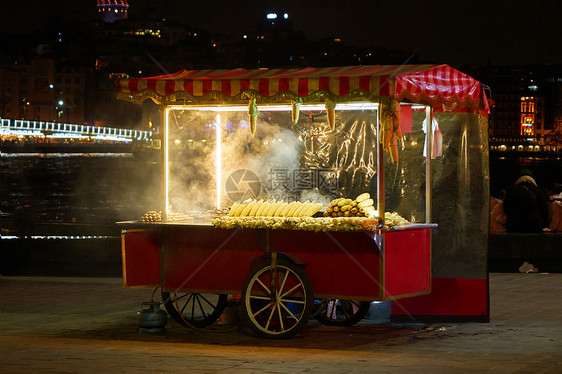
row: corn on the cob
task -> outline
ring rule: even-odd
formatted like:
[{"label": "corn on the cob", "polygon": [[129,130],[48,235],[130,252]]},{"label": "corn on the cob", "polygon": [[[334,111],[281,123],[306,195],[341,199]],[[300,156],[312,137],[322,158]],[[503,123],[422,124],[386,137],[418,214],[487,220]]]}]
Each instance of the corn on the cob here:
[{"label": "corn on the cob", "polygon": [[281,216],[282,211],[289,205],[286,203],[281,203],[278,207],[273,214],[274,217],[278,217]]},{"label": "corn on the cob", "polygon": [[322,204],[318,203],[316,204],[310,204],[312,205],[308,208],[303,216],[310,217],[314,216],[317,212],[321,210],[322,206]]},{"label": "corn on the cob", "polygon": [[300,203],[297,209],[294,211],[292,216],[294,217],[298,217],[300,216],[300,212],[304,209],[305,209],[305,203]]},{"label": "corn on the cob", "polygon": [[235,202],[231,207],[229,211],[229,216],[234,216],[237,209],[240,204],[239,202]]},{"label": "corn on the cob", "polygon": [[363,201],[359,203],[358,202],[358,207],[363,208],[367,207],[368,206],[373,206],[374,202],[373,199],[367,199]]},{"label": "corn on the cob", "polygon": [[241,217],[243,217],[248,216],[251,211],[253,207],[256,203],[255,199],[254,201],[251,202],[247,204],[246,205],[239,215]]},{"label": "corn on the cob", "polygon": [[256,216],[256,214],[261,205],[262,205],[263,201],[264,200],[258,200],[254,206],[253,206],[251,211],[249,212],[248,216]]},{"label": "corn on the cob", "polygon": [[269,203],[265,202],[263,202],[258,209],[258,210],[255,215],[258,216],[264,216],[264,212],[268,209],[269,209]]},{"label": "corn on the cob", "polygon": [[361,194],[354,200],[358,203],[360,203],[370,198],[370,194],[368,193],[365,193]]},{"label": "corn on the cob", "polygon": [[247,203],[240,203],[237,208],[233,215],[233,216],[237,217],[241,216],[240,215],[247,205]]},{"label": "corn on the cob", "polygon": [[272,206],[267,212],[266,216],[272,217],[277,209],[282,205],[282,203],[281,201],[273,204]]},{"label": "corn on the cob", "polygon": [[291,217],[295,216],[295,213],[297,210],[301,205],[301,203],[299,202],[293,202],[295,203],[291,203],[291,205],[286,215],[287,217]]}]

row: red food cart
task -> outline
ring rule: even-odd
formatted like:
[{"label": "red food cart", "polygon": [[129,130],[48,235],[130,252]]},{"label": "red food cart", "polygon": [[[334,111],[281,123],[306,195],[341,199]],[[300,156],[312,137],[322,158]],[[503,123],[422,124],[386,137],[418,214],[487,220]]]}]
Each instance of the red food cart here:
[{"label": "red food cart", "polygon": [[[451,82],[463,80],[463,74],[445,65],[365,66],[311,69],[273,69],[217,71],[186,71],[158,77],[117,80],[120,98],[136,102],[150,98],[161,105],[162,161],[162,207],[158,222],[122,221],[123,287],[161,287],[163,305],[174,320],[185,326],[203,327],[215,323],[227,304],[228,295],[241,295],[241,306],[245,321],[257,335],[267,338],[288,338],[298,333],[312,315],[325,324],[348,325],[358,322],[366,315],[371,301],[385,301],[431,293],[431,230],[438,226],[431,222],[431,156],[433,146],[432,105],[451,106],[478,105],[482,97],[481,87],[453,86]],[[271,133],[264,129],[281,122],[295,134],[300,152],[298,163],[318,169],[321,161],[333,169],[332,178],[336,181],[352,174],[351,181],[339,189],[320,190],[317,183],[311,186],[316,196],[326,194],[330,198],[362,191],[370,180],[376,209],[369,219],[377,222],[363,230],[329,230],[254,228],[242,225],[229,228],[216,228],[207,212],[224,212],[238,198],[242,200],[253,191],[256,199],[264,189],[256,188],[256,180],[232,177],[242,167],[252,166],[258,175],[263,172],[252,157],[241,164],[242,155],[252,154],[267,159],[263,150],[276,143],[274,150],[285,151],[287,142],[277,129]],[[416,153],[417,171],[425,173],[424,184],[413,190],[424,206],[423,212],[410,215],[410,225],[385,226],[385,165],[396,165],[405,143]],[[412,121],[425,131],[421,142],[413,130],[410,138],[399,132],[411,132]],[[196,179],[197,185],[179,193],[176,187]],[[188,212],[189,219],[178,218],[172,211]],[[202,156],[203,164],[195,162],[195,156]],[[401,140],[402,148],[397,147],[396,137]],[[180,172],[187,168],[192,170],[185,175]],[[243,181],[247,190],[239,191]],[[246,134],[239,143],[241,131]],[[311,196],[301,191],[299,196]]]}]

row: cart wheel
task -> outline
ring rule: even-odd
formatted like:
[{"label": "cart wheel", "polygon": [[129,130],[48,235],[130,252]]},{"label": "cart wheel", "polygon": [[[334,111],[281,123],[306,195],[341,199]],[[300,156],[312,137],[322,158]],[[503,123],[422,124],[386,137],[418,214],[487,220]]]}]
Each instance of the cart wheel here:
[{"label": "cart wheel", "polygon": [[312,288],[309,279],[304,270],[296,265],[291,261],[280,256],[274,265],[271,260],[266,260],[254,267],[246,279],[242,290],[242,308],[245,321],[257,335],[264,338],[279,339],[289,338],[297,334],[307,323],[313,306]]},{"label": "cart wheel", "polygon": [[213,324],[221,315],[227,304],[227,294],[218,295],[193,293],[170,293],[162,291],[161,295],[165,307],[170,317],[180,324],[184,326],[202,328]]},{"label": "cart wheel", "polygon": [[362,320],[368,313],[370,306],[370,302],[350,300],[330,299],[316,299],[315,301],[316,313],[315,318],[324,325],[333,326],[351,326]]}]

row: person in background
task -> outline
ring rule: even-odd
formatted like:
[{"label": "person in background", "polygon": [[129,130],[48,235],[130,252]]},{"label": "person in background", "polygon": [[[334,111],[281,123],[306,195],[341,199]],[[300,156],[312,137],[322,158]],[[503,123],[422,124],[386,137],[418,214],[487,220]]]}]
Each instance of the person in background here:
[{"label": "person in background", "polygon": [[503,200],[506,192],[504,188],[500,191],[492,194],[490,198],[490,232],[506,232],[506,226],[507,217],[504,211],[504,202]]},{"label": "person in background", "polygon": [[506,194],[504,200],[504,210],[507,217],[506,226],[507,232],[542,232],[543,228],[548,227],[549,218],[549,214],[546,195],[543,190],[538,187],[531,171],[527,169],[522,169],[516,182],[506,190]]},{"label": "person in background", "polygon": [[554,183],[552,186],[545,189],[548,196],[549,196],[550,200],[548,204],[549,207],[550,217],[549,227],[542,230],[549,232],[562,232],[562,200],[558,199],[562,193],[562,185]]}]

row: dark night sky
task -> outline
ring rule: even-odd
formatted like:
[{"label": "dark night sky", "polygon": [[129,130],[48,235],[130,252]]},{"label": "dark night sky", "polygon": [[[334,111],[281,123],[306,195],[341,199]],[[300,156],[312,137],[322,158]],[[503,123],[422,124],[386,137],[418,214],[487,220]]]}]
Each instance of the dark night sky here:
[{"label": "dark night sky", "polygon": [[[511,64],[562,63],[562,1],[538,1],[506,0],[484,1],[460,1],[444,0],[416,1],[354,0],[350,1],[314,0],[261,1],[239,0],[129,0],[131,16],[139,14],[149,6],[153,7],[152,13],[164,18],[181,21],[189,25],[225,34],[241,35],[254,29],[257,19],[264,16],[267,11],[276,9],[288,12],[293,20],[293,30],[302,31],[311,41],[329,36],[340,37],[345,44],[403,49],[417,53],[423,59],[438,63],[461,64],[490,62],[497,65]],[[0,32],[23,32],[26,24],[41,25],[51,15],[59,13],[62,20],[88,20],[96,17],[96,0],[22,1],[2,1],[0,7]]]}]

